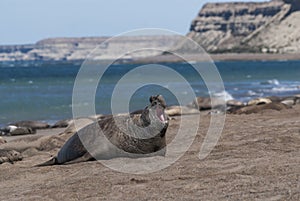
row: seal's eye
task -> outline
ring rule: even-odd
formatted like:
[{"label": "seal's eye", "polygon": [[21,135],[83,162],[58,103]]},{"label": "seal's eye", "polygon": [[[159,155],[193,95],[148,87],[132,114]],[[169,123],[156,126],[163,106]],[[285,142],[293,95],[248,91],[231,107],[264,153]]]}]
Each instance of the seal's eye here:
[{"label": "seal's eye", "polygon": [[155,96],[151,96],[149,99],[150,103],[153,103],[156,99],[157,101],[157,97]]},{"label": "seal's eye", "polygon": [[158,104],[158,102],[156,100],[152,102],[151,105],[154,106]]}]

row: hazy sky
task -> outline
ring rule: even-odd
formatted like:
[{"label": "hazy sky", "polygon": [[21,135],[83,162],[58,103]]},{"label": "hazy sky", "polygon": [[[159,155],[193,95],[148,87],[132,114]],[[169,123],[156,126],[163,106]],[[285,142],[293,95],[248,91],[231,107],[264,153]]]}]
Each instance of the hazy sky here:
[{"label": "hazy sky", "polygon": [[[18,44],[33,43],[39,40],[50,37],[71,37],[94,36],[111,36],[134,29],[145,28],[160,28],[169,29],[183,34],[187,33],[191,22],[205,2],[224,2],[224,0],[47,0],[0,0],[0,44]],[[265,1],[263,0],[251,0],[254,1]],[[234,0],[238,2],[244,0]]]}]

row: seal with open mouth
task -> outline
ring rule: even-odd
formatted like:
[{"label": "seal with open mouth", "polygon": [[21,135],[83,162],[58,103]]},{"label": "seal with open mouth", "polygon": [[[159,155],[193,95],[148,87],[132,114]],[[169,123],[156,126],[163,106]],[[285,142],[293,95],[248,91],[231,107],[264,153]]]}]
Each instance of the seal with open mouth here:
[{"label": "seal with open mouth", "polygon": [[108,117],[90,124],[77,132],[65,143],[56,156],[46,162],[37,166],[41,166],[81,162],[96,159],[109,159],[117,157],[142,157],[158,155],[165,156],[166,146],[166,139],[165,135],[168,125],[167,117],[165,113],[166,103],[162,95],[150,96],[150,104],[139,114],[135,114],[111,116]]}]

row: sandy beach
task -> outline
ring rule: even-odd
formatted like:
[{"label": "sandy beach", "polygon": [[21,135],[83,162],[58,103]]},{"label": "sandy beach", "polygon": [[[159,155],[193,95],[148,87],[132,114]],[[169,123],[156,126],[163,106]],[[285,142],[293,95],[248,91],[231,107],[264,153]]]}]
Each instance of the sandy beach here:
[{"label": "sandy beach", "polygon": [[[35,165],[49,159],[58,149],[34,152],[31,157],[27,149],[27,157],[13,164],[5,163],[0,165],[0,193],[0,200],[142,200],[300,200],[300,106],[299,104],[290,109],[280,111],[266,110],[256,114],[242,115],[227,114],[224,129],[216,147],[205,160],[199,160],[198,156],[200,148],[207,131],[210,121],[210,115],[207,111],[201,113],[200,127],[192,145],[180,160],[167,168],[151,174],[139,175],[126,174],[114,171],[96,161],[66,165],[42,167],[32,167]],[[194,118],[193,114],[172,119],[166,135],[170,141],[176,134],[181,118]],[[50,129],[48,130],[39,130],[35,137],[29,136],[21,137],[28,140],[37,140],[38,136],[55,135],[63,131],[63,129]],[[15,140],[21,140],[7,138],[11,143]]]},{"label": "sandy beach", "polygon": [[152,1],[25,1],[0,2],[1,8],[0,57],[0,201],[183,201],[300,201],[300,0],[247,0],[163,1],[158,2]]}]

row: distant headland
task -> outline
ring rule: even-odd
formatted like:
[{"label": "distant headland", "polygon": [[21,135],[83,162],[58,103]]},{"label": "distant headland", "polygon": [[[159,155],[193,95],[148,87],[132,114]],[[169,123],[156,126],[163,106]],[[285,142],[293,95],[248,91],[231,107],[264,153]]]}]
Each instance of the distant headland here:
[{"label": "distant headland", "polygon": [[[190,29],[186,36],[195,41],[209,53],[214,60],[300,60],[300,0],[271,0],[273,1],[259,3],[255,2],[210,3],[205,4],[191,24]],[[100,55],[99,59],[113,59],[118,55],[120,47],[125,48],[129,46],[132,48],[147,47],[162,47],[166,46],[170,47],[174,50],[181,50],[189,60],[197,61],[201,60],[189,46],[177,36],[169,35],[162,36],[134,36],[122,37],[117,41],[109,42],[105,42],[109,37],[56,38],[52,38],[41,40],[34,44],[20,45],[10,45],[0,46],[0,62],[45,61],[83,61],[91,52],[95,48],[100,46],[104,51],[106,55]],[[136,55],[132,54],[126,55],[127,59],[134,62],[140,62],[152,60],[164,62],[175,62],[179,59],[168,55],[153,55],[145,53]]]}]

